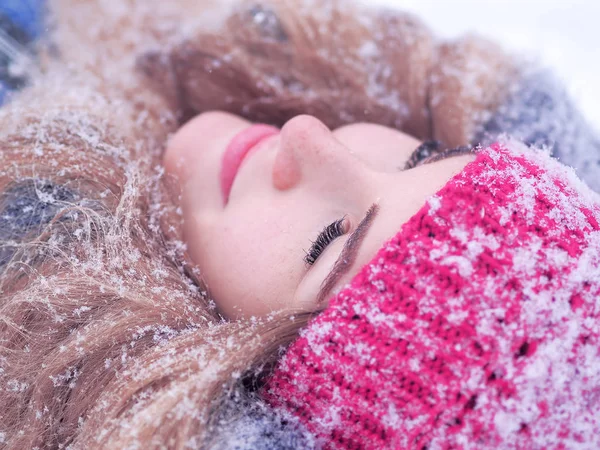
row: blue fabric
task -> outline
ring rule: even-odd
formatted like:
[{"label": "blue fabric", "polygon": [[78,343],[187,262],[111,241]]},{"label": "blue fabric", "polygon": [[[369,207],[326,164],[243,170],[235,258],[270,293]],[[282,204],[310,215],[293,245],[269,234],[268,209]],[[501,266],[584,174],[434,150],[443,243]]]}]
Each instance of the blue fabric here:
[{"label": "blue fabric", "polygon": [[26,84],[26,76],[12,73],[11,66],[21,53],[31,53],[32,44],[43,34],[43,20],[45,4],[45,0],[0,0],[0,105],[4,102],[8,94],[12,91],[18,90]]},{"label": "blue fabric", "polygon": [[475,141],[486,146],[498,139],[499,135],[506,133],[530,145],[549,148],[552,154],[565,164],[575,168],[578,174],[593,190],[600,192],[600,133],[587,121],[568,94],[561,80],[553,73],[543,68],[527,74],[521,81],[515,93],[507,98],[487,124],[483,132]]},{"label": "blue fabric", "polygon": [[12,20],[14,24],[18,26],[32,38],[38,37],[42,31],[42,18],[45,0],[0,0],[0,12]]}]

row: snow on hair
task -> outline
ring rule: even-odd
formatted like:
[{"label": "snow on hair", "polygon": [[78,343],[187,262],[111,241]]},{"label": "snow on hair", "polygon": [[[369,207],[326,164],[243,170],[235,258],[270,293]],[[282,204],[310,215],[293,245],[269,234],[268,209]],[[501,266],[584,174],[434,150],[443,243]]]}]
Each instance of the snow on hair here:
[{"label": "snow on hair", "polygon": [[[171,188],[160,167],[160,155],[169,136],[185,118],[209,109],[221,109],[277,125],[300,113],[314,114],[331,127],[362,120],[398,127],[418,137],[431,138],[435,114],[427,108],[432,89],[439,88],[437,99],[446,101],[432,67],[434,39],[417,19],[397,13],[357,13],[344,2],[303,2],[243,3],[209,31],[197,32],[199,25],[180,12],[198,9],[197,1],[152,2],[132,0],[107,9],[102,2],[56,0],[51,4],[54,29],[42,71],[28,88],[0,111],[0,406],[0,446],[7,449],[40,448],[181,448],[219,441],[225,400],[238,398],[238,392],[255,390],[281,353],[312,316],[311,312],[283,311],[262,319],[233,322],[221,318],[195,269],[186,258],[184,245],[178,240],[180,223]],[[459,130],[445,136],[451,145],[473,131],[469,124],[452,122],[446,128],[438,123],[437,130]],[[468,95],[457,99],[453,88],[454,101],[467,112],[484,106],[479,95],[476,105]],[[499,95],[485,99],[485,106],[493,105]],[[468,82],[489,81],[488,73]]]},{"label": "snow on hair", "polygon": [[[202,442],[213,406],[257,366],[264,366],[300,325],[284,313],[252,322],[228,322],[220,317],[199,279],[183,256],[179,242],[168,238],[164,218],[172,209],[163,179],[146,160],[132,161],[131,140],[102,123],[102,118],[87,111],[98,106],[88,95],[86,107],[35,112],[37,100],[25,93],[26,103],[14,102],[1,118],[28,117],[10,134],[2,136],[0,160],[0,399],[0,435],[4,448],[56,448],[73,444],[74,448],[123,448],[138,442],[144,449],[167,442]],[[47,77],[44,87],[51,91],[62,82]]]}]

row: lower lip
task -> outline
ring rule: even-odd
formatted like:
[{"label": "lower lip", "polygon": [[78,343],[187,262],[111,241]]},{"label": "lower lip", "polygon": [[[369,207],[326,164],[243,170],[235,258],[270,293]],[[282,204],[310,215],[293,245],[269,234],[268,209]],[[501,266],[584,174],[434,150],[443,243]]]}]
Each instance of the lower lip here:
[{"label": "lower lip", "polygon": [[220,177],[220,181],[224,204],[228,203],[229,197],[233,183],[242,163],[250,151],[258,146],[265,139],[279,133],[280,130],[271,126],[262,124],[258,124],[249,127],[237,134],[229,143],[223,155],[222,160]]}]

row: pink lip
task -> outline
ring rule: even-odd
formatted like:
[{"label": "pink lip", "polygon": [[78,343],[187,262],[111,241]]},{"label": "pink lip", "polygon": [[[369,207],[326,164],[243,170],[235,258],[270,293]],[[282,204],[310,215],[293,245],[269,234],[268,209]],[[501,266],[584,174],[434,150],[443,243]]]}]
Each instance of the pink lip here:
[{"label": "pink lip", "polygon": [[250,151],[258,146],[258,144],[267,138],[279,133],[280,130],[272,126],[261,124],[256,124],[245,129],[236,135],[229,143],[223,155],[220,176],[220,181],[224,204],[228,203],[229,197],[233,183],[242,163]]}]

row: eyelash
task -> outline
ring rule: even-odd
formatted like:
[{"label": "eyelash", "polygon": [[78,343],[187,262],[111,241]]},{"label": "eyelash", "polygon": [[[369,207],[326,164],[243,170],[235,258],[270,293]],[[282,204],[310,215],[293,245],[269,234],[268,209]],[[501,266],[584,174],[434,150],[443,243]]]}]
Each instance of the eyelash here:
[{"label": "eyelash", "polygon": [[408,170],[426,163],[432,163],[446,158],[452,156],[473,153],[474,149],[469,146],[462,146],[441,150],[440,147],[441,143],[438,141],[425,141],[413,151],[409,158],[406,162],[403,170]]},{"label": "eyelash", "polygon": [[316,240],[312,244],[309,250],[306,254],[304,258],[305,263],[310,266],[314,264],[318,258],[330,243],[347,232],[345,225],[346,215],[344,217],[326,226],[319,234]]},{"label": "eyelash", "polygon": [[408,170],[416,167],[432,156],[441,152],[440,148],[441,142],[433,140],[423,142],[419,147],[418,147],[413,151],[409,158],[406,162],[403,170]]}]

